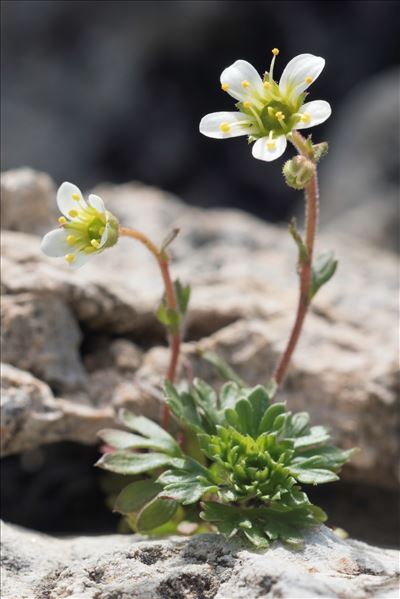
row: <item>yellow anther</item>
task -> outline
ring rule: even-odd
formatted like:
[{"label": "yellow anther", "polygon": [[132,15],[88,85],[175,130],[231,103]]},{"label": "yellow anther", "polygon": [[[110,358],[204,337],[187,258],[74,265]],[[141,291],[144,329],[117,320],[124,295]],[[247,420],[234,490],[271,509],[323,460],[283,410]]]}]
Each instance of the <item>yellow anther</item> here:
[{"label": "yellow anther", "polygon": [[230,87],[228,83],[222,83],[221,88],[222,90],[226,92],[227,90],[228,92],[229,87]]},{"label": "yellow anther", "polygon": [[83,251],[85,252],[83,253],[89,254],[95,252],[95,248],[91,246],[86,246],[88,247],[85,247]]},{"label": "yellow anther", "polygon": [[250,101],[246,101],[243,103],[243,107],[247,109],[253,108],[252,107],[252,103]]},{"label": "yellow anther", "polygon": [[70,217],[74,218],[78,216],[78,211],[73,209],[68,212],[68,213]]},{"label": "yellow anther", "polygon": [[276,111],[275,117],[280,121],[285,119],[285,114],[283,112],[279,111],[277,113]]},{"label": "yellow anther", "polygon": [[268,141],[266,144],[267,149],[270,150],[275,150],[276,148],[276,142],[274,141]]},{"label": "yellow anther", "polygon": [[72,199],[76,201],[79,201],[80,199],[80,195],[78,194],[72,194]]},{"label": "yellow anther", "polygon": [[73,245],[76,243],[77,239],[74,235],[68,235],[66,239],[67,243],[72,246]]},{"label": "yellow anther", "polygon": [[275,115],[274,109],[270,106],[268,106],[267,110],[269,115],[272,117],[276,116]]},{"label": "yellow anther", "polygon": [[99,249],[100,245],[100,244],[97,240],[93,239],[92,239],[90,243],[92,244],[90,245],[96,249]]},{"label": "yellow anther", "polygon": [[272,50],[272,54],[275,56],[277,56],[279,53],[279,49],[277,48],[273,48]]},{"label": "yellow anther", "polygon": [[307,84],[311,84],[313,82],[313,78],[311,76],[307,76],[305,79],[305,81]]},{"label": "yellow anther", "polygon": [[70,264],[74,262],[76,257],[75,256],[74,254],[69,254],[65,255],[65,260]]},{"label": "yellow anther", "polygon": [[244,88],[246,88],[250,87],[250,84],[248,80],[244,80],[241,82],[241,86]]},{"label": "yellow anther", "polygon": [[66,223],[66,218],[64,216],[60,216],[58,219],[58,222],[62,225]]},{"label": "yellow anther", "polygon": [[301,118],[301,120],[305,123],[309,123],[311,119],[311,117],[309,113],[304,113]]},{"label": "yellow anther", "polygon": [[271,83],[269,81],[265,81],[263,82],[263,86],[265,89],[269,89],[271,87]]},{"label": "yellow anther", "polygon": [[230,126],[228,122],[224,122],[220,124],[219,128],[221,132],[225,133],[229,133],[230,131]]}]

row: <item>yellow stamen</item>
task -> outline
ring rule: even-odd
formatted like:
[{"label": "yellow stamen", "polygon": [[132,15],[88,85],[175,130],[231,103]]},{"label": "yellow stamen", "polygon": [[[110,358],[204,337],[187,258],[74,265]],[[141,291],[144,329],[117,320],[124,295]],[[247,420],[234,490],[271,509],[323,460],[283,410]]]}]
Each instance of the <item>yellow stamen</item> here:
[{"label": "yellow stamen", "polygon": [[302,121],[307,124],[310,122],[311,118],[310,114],[308,113],[304,113],[301,118]]},{"label": "yellow stamen", "polygon": [[76,201],[79,201],[80,199],[80,195],[78,194],[72,194],[72,199]]},{"label": "yellow stamen", "polygon": [[275,56],[277,56],[279,53],[279,49],[277,48],[273,48],[272,50],[272,54]]},{"label": "yellow stamen", "polygon": [[86,246],[88,247],[85,247],[83,251],[85,252],[83,253],[89,254],[95,252],[95,248],[91,246]]},{"label": "yellow stamen", "polygon": [[244,88],[246,88],[250,87],[250,84],[248,80],[244,80],[241,82],[241,86]]},{"label": "yellow stamen", "polygon": [[226,92],[227,90],[228,92],[229,87],[230,87],[228,83],[222,83],[221,88],[222,90]]},{"label": "yellow stamen", "polygon": [[267,109],[269,116],[273,117],[275,116],[274,109],[270,106],[269,105]]},{"label": "yellow stamen", "polygon": [[74,254],[68,254],[66,255],[65,256],[65,260],[70,264],[74,262],[76,258]]},{"label": "yellow stamen", "polygon": [[68,235],[66,239],[67,243],[72,246],[73,245],[76,243],[77,239],[74,235]]},{"label": "yellow stamen", "polygon": [[92,239],[90,243],[91,243],[91,244],[95,249],[99,249],[100,245],[100,244],[97,240],[93,239]]},{"label": "yellow stamen", "polygon": [[63,216],[62,216],[58,218],[58,222],[62,225],[66,223],[66,218]]},{"label": "yellow stamen", "polygon": [[102,236],[105,230],[105,227],[101,227],[99,230],[99,235]]},{"label": "yellow stamen", "polygon": [[69,216],[72,216],[70,217],[74,218],[78,216],[78,211],[73,209],[68,212]]},{"label": "yellow stamen", "polygon": [[252,107],[252,103],[249,101],[247,101],[243,103],[243,107],[247,109],[253,108]]},{"label": "yellow stamen", "polygon": [[229,133],[230,131],[230,127],[229,123],[225,122],[224,122],[220,124],[219,128],[221,132],[225,133]]},{"label": "yellow stamen", "polygon": [[285,119],[285,116],[283,112],[279,111],[277,112],[276,112],[275,116],[279,122],[280,121],[281,121]]},{"label": "yellow stamen", "polygon": [[274,141],[268,141],[266,144],[267,149],[270,150],[275,150],[276,148],[276,142]]},{"label": "yellow stamen", "polygon": [[263,86],[265,89],[269,89],[271,87],[271,83],[269,81],[265,81],[263,82]]},{"label": "yellow stamen", "polygon": [[305,79],[305,81],[307,84],[311,84],[313,82],[313,78],[311,76],[307,76]]}]

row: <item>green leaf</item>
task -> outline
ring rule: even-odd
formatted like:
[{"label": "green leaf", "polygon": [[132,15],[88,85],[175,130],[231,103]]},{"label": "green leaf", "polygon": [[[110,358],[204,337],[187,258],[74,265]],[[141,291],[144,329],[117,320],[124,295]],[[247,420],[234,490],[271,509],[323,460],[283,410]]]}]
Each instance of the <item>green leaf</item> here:
[{"label": "green leaf", "polygon": [[293,461],[294,464],[301,464],[305,459],[312,458],[318,459],[317,465],[323,468],[336,470],[342,467],[344,463],[348,461],[354,452],[354,449],[346,450],[342,450],[333,446],[324,446],[301,452]]},{"label": "green leaf", "polygon": [[293,217],[290,224],[288,228],[290,233],[296,244],[298,249],[298,263],[303,264],[307,262],[308,256],[308,251],[302,237],[297,228],[297,222],[295,217]]},{"label": "green leaf", "polygon": [[102,456],[95,465],[104,469],[121,474],[132,475],[141,474],[166,466],[173,465],[179,468],[183,466],[184,460],[171,457],[165,454],[157,453],[135,453],[128,451],[121,450],[113,453],[108,453]]},{"label": "green leaf", "polygon": [[336,260],[332,251],[328,251],[317,256],[312,266],[312,278],[310,292],[310,299],[313,298],[322,285],[323,285],[331,279],[335,272],[337,267],[338,261]]},{"label": "green leaf", "polygon": [[176,332],[179,330],[181,322],[181,318],[180,314],[176,311],[168,307],[163,303],[161,303],[156,313],[156,316],[159,321],[172,332]]},{"label": "green leaf", "polygon": [[210,480],[210,472],[194,460],[189,458],[185,462],[185,467],[181,469],[168,470],[159,477],[157,482],[163,485],[163,489],[159,496],[173,499],[184,505],[194,503],[201,499],[204,494],[212,492],[217,492],[218,488],[214,481]]},{"label": "green leaf", "polygon": [[315,467],[318,462],[318,455],[317,458],[311,458],[298,465],[291,465],[290,470],[293,475],[301,483],[317,485],[339,480],[339,478],[336,474],[329,470]]},{"label": "green leaf", "polygon": [[138,416],[127,410],[123,409],[119,411],[118,416],[120,421],[129,428],[152,440],[162,444],[164,450],[173,455],[181,455],[181,450],[178,444],[172,436],[164,429],[153,421],[143,416]]},{"label": "green leaf", "polygon": [[163,486],[149,479],[133,482],[125,487],[120,493],[115,501],[114,510],[122,514],[129,514],[133,512],[137,512],[139,510],[147,503],[155,497],[162,489]]},{"label": "green leaf", "polygon": [[307,412],[300,412],[289,416],[285,423],[285,437],[291,438],[303,436],[310,432],[309,425],[310,418]]},{"label": "green leaf", "polygon": [[240,387],[245,387],[246,385],[245,381],[238,375],[235,372],[227,363],[226,361],[215,353],[207,350],[199,352],[203,358],[214,366],[219,374],[224,378],[229,381],[233,381]]},{"label": "green leaf", "polygon": [[121,430],[115,429],[102,429],[97,434],[102,440],[110,446],[116,449],[126,449],[145,448],[163,451],[167,453],[176,453],[176,448],[172,451],[170,441],[163,438],[155,439],[150,439]]},{"label": "green leaf", "polygon": [[262,418],[259,425],[259,431],[258,429],[259,434],[266,432],[271,432],[273,429],[273,425],[276,418],[280,415],[285,413],[286,409],[286,403],[274,403],[267,409]]},{"label": "green leaf", "polygon": [[190,298],[191,293],[191,289],[189,285],[183,287],[179,280],[175,280],[174,285],[175,291],[178,305],[180,314],[183,316],[186,314]]},{"label": "green leaf", "polygon": [[178,420],[192,430],[198,432],[203,430],[202,422],[197,411],[195,402],[192,396],[188,393],[183,392],[179,393],[174,385],[168,381],[165,381],[164,388],[167,400],[167,403]]},{"label": "green leaf", "polygon": [[159,527],[170,520],[176,512],[179,504],[175,501],[170,499],[164,499],[156,497],[146,505],[142,509],[139,513],[136,520],[136,527],[139,532],[146,532]]},{"label": "green leaf", "polygon": [[238,384],[233,381],[228,381],[222,385],[219,395],[219,402],[221,409],[233,408],[236,404],[240,397],[241,389]]},{"label": "green leaf", "polygon": [[323,444],[330,439],[330,435],[327,428],[323,426],[315,426],[310,428],[310,434],[298,437],[294,441],[294,446],[296,450],[303,450],[318,446]]}]

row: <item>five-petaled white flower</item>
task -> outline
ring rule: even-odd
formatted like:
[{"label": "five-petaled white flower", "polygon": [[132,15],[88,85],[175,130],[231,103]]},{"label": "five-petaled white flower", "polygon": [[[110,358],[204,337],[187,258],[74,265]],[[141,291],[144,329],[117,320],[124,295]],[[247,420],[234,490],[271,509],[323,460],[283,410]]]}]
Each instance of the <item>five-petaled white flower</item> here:
[{"label": "five-petaled white flower", "polygon": [[244,60],[238,60],[221,73],[221,88],[238,101],[236,105],[240,112],[217,112],[206,115],[200,122],[200,132],[209,137],[220,139],[248,135],[250,142],[255,142],[251,151],[255,158],[267,161],[275,160],[283,154],[287,145],[287,138],[293,130],[308,128],[322,123],[331,116],[331,108],[328,102],[319,100],[304,103],[306,96],[305,90],[315,81],[324,68],[325,59],[309,54],[302,54],[292,59],[286,66],[278,83],[273,80],[274,63],[279,50],[275,48],[271,51],[273,55],[269,72],[265,72],[263,80],[253,66]]},{"label": "five-petaled white flower", "polygon": [[117,242],[118,236],[118,221],[112,214],[105,209],[104,202],[99,196],[91,194],[86,203],[78,187],[68,182],[64,182],[57,191],[57,205],[63,216],[58,219],[60,224],[59,228],[48,233],[44,237],[41,244],[41,250],[47,255],[53,257],[64,257],[68,265],[73,268],[77,268],[81,266],[92,256],[100,253]]}]

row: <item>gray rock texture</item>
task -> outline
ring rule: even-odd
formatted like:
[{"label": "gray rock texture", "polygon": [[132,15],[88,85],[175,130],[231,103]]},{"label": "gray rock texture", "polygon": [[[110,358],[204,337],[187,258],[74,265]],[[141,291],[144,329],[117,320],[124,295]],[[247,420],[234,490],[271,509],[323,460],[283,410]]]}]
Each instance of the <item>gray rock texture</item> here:
[{"label": "gray rock texture", "polygon": [[399,555],[396,551],[379,549],[360,542],[340,539],[325,526],[307,534],[305,549],[293,551],[278,542],[265,552],[251,552],[248,548],[233,541],[228,543],[220,536],[208,534],[190,538],[174,537],[167,540],[151,540],[135,535],[114,535],[61,539],[5,524],[2,529],[3,583],[2,595],[3,599],[164,599],[254,599],[258,598],[309,599],[315,597],[349,599],[383,598],[394,599],[398,596]]},{"label": "gray rock texture", "polygon": [[[162,399],[159,388],[168,359],[163,330],[153,315],[163,290],[156,264],[143,247],[129,239],[121,239],[115,248],[108,250],[79,270],[70,272],[62,260],[44,257],[39,250],[40,237],[22,232],[2,232],[5,358],[13,366],[30,372],[49,385],[55,398],[66,402],[75,415],[50,435],[29,435],[29,442],[6,431],[8,454],[58,439],[83,439],[86,422],[90,422],[85,440],[94,443],[93,420],[81,418],[82,411],[90,410],[102,420],[122,405],[158,418]],[[159,243],[172,228],[180,227],[181,233],[171,248],[173,276],[194,286],[181,370],[186,375],[189,357],[194,373],[217,382],[209,366],[198,358],[198,349],[207,348],[219,352],[251,385],[268,380],[289,333],[297,299],[296,250],[286,231],[238,211],[192,209],[167,193],[135,183],[117,186],[104,185],[95,189],[124,225],[142,230]],[[397,478],[397,332],[397,260],[393,254],[337,234],[319,236],[318,251],[333,248],[341,261],[335,278],[318,293],[308,318],[282,393],[291,409],[310,410],[313,422],[331,425],[335,441],[343,447],[359,446],[360,450],[344,473],[347,478],[394,489]],[[16,428],[8,418],[10,431]]]}]

